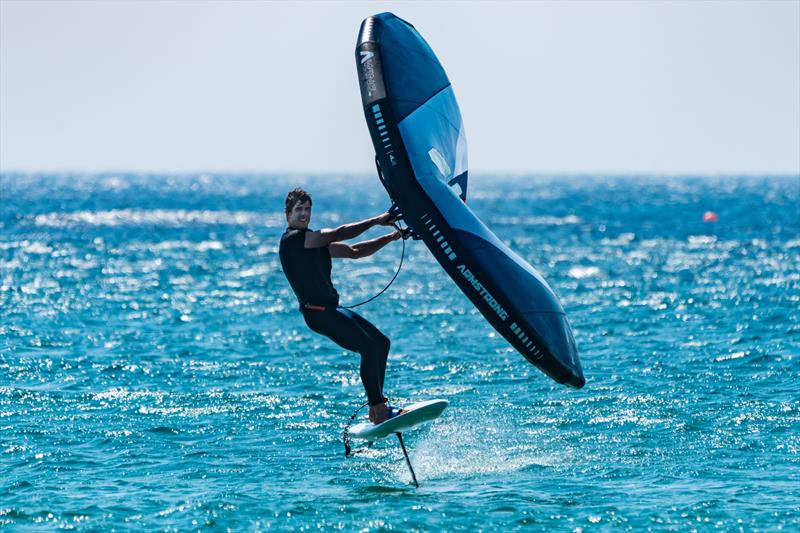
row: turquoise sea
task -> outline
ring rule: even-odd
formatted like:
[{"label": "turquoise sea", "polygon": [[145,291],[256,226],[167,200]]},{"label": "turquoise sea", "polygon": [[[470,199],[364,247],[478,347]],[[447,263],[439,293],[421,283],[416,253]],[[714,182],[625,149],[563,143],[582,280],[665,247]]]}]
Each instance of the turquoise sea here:
[{"label": "turquoise sea", "polygon": [[[299,184],[314,196],[312,227],[328,227],[381,213],[389,204],[377,179],[368,175],[278,176],[79,174],[0,174],[0,530],[384,531],[645,530],[798,531],[800,518],[800,177],[511,176],[473,175],[468,205],[509,245],[540,270],[559,295],[573,326],[588,384],[580,391],[554,384],[497,336],[439,267],[421,242],[408,241],[402,271],[391,289],[359,311],[393,339],[385,390],[397,405],[437,397],[451,402],[440,421],[404,436],[421,486],[415,490],[396,441],[377,443],[367,454],[346,459],[341,434],[348,417],[363,401],[356,357],[306,329],[281,270],[277,252],[285,191]],[[398,241],[370,259],[335,262],[334,280],[345,304],[369,298],[391,278],[401,257]],[[718,213],[718,222],[703,222],[706,210]]]}]

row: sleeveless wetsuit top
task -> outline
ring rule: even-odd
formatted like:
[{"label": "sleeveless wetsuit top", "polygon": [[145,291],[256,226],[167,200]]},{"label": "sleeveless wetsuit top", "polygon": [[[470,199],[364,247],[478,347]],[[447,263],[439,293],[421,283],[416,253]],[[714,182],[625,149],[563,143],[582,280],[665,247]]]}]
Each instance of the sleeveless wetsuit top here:
[{"label": "sleeveless wetsuit top", "polygon": [[305,233],[310,229],[303,229],[287,228],[280,240],[279,254],[283,270],[302,308],[305,304],[336,307],[339,302],[339,296],[331,281],[331,273],[332,265],[330,252],[328,246],[316,248],[304,248]]}]

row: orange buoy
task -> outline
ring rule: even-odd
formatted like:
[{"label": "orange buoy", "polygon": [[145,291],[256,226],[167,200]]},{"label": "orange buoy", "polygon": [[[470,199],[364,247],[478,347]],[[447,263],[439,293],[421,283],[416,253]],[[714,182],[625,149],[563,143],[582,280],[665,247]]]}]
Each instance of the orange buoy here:
[{"label": "orange buoy", "polygon": [[718,214],[712,211],[706,211],[703,215],[703,221],[706,222],[716,222],[720,219],[719,218]]}]

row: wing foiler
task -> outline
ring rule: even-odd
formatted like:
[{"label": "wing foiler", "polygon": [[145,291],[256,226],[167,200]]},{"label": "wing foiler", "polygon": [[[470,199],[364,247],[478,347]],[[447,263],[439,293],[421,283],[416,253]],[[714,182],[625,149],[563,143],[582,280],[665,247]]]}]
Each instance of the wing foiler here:
[{"label": "wing foiler", "polygon": [[529,361],[557,382],[580,389],[585,382],[572,331],[564,311],[553,290],[534,268],[505,245],[467,206],[467,146],[462,119],[452,86],[444,70],[431,48],[412,25],[390,13],[382,13],[363,20],[355,50],[363,107],[384,186],[408,225],[421,238],[444,269],[493,327]]}]

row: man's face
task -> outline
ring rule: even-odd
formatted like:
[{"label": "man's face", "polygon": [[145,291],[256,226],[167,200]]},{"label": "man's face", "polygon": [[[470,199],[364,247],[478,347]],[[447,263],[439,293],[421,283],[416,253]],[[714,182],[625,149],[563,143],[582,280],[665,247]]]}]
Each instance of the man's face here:
[{"label": "man's face", "polygon": [[287,215],[287,220],[290,227],[301,229],[307,228],[309,224],[311,216],[311,205],[309,201],[298,202],[293,206],[291,210]]}]

